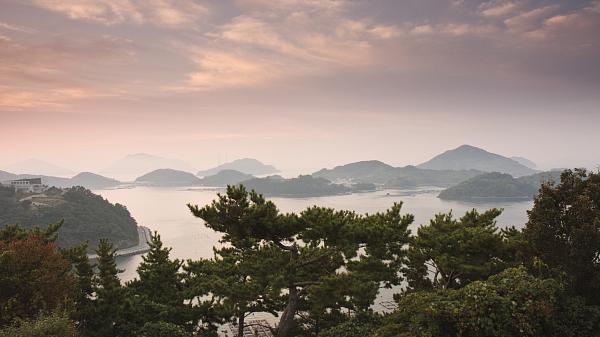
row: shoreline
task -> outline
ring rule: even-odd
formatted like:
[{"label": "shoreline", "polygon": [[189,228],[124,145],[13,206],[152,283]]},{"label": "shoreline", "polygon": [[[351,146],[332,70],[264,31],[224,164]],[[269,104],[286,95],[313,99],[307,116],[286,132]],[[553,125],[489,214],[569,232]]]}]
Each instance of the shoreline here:
[{"label": "shoreline", "polygon": [[[150,249],[149,242],[151,237],[151,233],[150,229],[144,226],[137,226],[138,236],[138,245],[130,247],[121,249],[115,251],[115,257],[124,257],[142,254],[147,253]],[[97,254],[88,254],[88,259],[92,260],[96,260],[98,258]]]}]

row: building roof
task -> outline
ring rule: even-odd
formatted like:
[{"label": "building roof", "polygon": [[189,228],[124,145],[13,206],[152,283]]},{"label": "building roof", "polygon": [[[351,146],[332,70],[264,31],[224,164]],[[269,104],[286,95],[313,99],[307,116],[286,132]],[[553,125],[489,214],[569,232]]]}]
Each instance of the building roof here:
[{"label": "building roof", "polygon": [[11,183],[14,182],[28,182],[30,184],[42,184],[41,178],[31,178],[29,179],[22,179],[12,180]]}]

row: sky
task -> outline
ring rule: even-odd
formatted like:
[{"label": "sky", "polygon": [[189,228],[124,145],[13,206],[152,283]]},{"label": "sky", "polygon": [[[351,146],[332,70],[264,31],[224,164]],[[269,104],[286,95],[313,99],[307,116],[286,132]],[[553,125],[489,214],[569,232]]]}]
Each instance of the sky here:
[{"label": "sky", "polygon": [[376,159],[398,166],[421,163],[441,152],[466,143],[508,156],[523,156],[536,162],[541,168],[595,166],[600,163],[600,1],[493,0],[489,1],[433,0],[0,0],[0,166],[34,157],[76,170],[98,171],[127,154],[143,152],[186,161],[200,169],[238,158],[253,157],[288,171],[306,172],[360,160]]}]

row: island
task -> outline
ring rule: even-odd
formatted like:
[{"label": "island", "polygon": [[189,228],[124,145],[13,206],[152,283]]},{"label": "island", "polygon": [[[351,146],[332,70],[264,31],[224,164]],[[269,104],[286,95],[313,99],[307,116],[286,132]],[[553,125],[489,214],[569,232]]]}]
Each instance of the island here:
[{"label": "island", "polygon": [[188,186],[197,185],[202,181],[197,177],[191,173],[183,171],[171,169],[158,169],[143,175],[135,179],[135,183],[140,185],[161,186]]},{"label": "island", "polygon": [[[247,189],[255,191],[266,196],[287,197],[314,197],[338,195],[348,194],[354,192],[353,188],[339,184],[335,184],[324,178],[318,178],[308,175],[301,175],[296,178],[286,179],[276,176],[277,177],[255,178],[241,182]],[[359,186],[360,189],[364,191],[365,186]],[[369,186],[374,187],[374,185]]]},{"label": "island", "polygon": [[442,191],[438,197],[447,200],[462,200],[466,201],[481,200],[495,200],[499,199],[514,200],[529,200],[534,198],[543,182],[560,182],[560,172],[556,171],[544,172],[518,178],[515,178],[508,174],[496,172],[481,174]]}]

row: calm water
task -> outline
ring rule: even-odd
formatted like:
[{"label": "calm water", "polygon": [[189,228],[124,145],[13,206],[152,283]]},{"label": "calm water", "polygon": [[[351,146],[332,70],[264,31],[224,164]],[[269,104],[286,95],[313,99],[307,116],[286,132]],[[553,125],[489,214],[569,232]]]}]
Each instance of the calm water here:
[{"label": "calm water", "polygon": [[[128,189],[101,190],[95,191],[113,203],[120,203],[126,206],[138,223],[159,232],[165,246],[172,247],[172,257],[183,259],[209,258],[213,256],[212,249],[219,239],[219,235],[203,225],[202,221],[191,214],[186,205],[188,203],[204,205],[212,201],[219,190],[210,189],[163,188],[149,187],[137,187]],[[521,228],[526,221],[526,211],[532,207],[532,201],[511,202],[505,201],[478,203],[454,202],[437,199],[438,189],[424,189],[420,190],[392,190],[340,196],[309,198],[271,198],[282,212],[300,211],[309,206],[315,205],[354,210],[361,213],[372,213],[386,210],[395,202],[404,201],[403,212],[415,214],[415,221],[412,226],[413,231],[421,224],[427,223],[434,214],[451,210],[458,216],[473,208],[483,210],[494,207],[503,208],[505,212],[498,218],[498,223],[501,227],[514,225]],[[141,260],[141,256],[118,258],[119,268],[126,270],[120,276],[123,281],[132,280],[136,275],[135,269]]]}]

